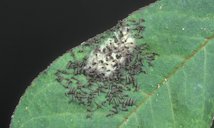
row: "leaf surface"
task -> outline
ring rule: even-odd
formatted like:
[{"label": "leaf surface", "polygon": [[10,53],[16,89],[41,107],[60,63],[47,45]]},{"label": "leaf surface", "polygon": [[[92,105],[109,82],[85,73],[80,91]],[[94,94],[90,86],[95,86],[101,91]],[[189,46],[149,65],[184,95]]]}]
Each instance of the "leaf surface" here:
[{"label": "leaf surface", "polygon": [[[137,75],[137,81],[141,87],[141,91],[135,94],[136,105],[127,112],[120,113],[110,118],[106,117],[102,109],[96,111],[92,119],[86,119],[85,114],[85,107],[75,103],[68,103],[69,99],[64,95],[65,90],[55,79],[55,72],[59,69],[63,69],[69,61],[73,59],[69,51],[54,61],[50,66],[37,77],[27,89],[25,93],[21,98],[12,118],[10,127],[13,128],[110,128],[199,128],[209,128],[214,114],[214,58],[214,0],[162,0],[157,2],[130,14],[125,20],[137,20],[142,18],[146,21],[143,24],[146,30],[140,32],[144,38],[135,40],[139,44],[147,43],[153,51],[157,52],[159,55],[155,60],[153,66],[148,68],[148,73]],[[83,54],[77,54],[80,60],[82,56],[87,56],[95,47],[92,45],[85,48]],[[109,30],[94,37],[102,43],[102,36],[107,37],[114,33]],[[82,45],[72,49],[75,51],[83,47]]]}]

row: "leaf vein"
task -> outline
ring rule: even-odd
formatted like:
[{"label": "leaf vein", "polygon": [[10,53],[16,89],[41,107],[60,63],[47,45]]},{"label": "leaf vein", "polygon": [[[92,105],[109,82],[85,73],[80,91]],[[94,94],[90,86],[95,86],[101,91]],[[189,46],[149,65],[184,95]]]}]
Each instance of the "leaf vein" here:
[{"label": "leaf vein", "polygon": [[[199,52],[206,47],[206,46],[209,42],[209,41],[214,39],[214,35],[211,36],[206,38],[204,42],[202,42],[200,46],[194,50],[193,51],[190,55],[185,58],[182,62],[175,67],[173,71],[169,73],[165,79],[161,80],[159,84],[157,85],[163,86],[163,85],[165,82],[165,80],[169,80],[174,74],[182,68],[183,68],[184,65],[190,60]],[[157,86],[156,89],[153,90],[150,96],[146,97],[144,101],[143,101],[133,110],[127,115],[121,123],[121,124],[118,125],[118,128],[121,128],[125,122],[127,122],[129,117],[134,113],[136,113],[147,101],[148,100],[157,92],[160,87]]]}]

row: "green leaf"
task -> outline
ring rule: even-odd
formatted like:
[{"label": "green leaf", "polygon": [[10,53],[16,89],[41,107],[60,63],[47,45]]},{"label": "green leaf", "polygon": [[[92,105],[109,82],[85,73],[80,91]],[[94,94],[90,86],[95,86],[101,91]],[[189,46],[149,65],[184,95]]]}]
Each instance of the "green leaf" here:
[{"label": "green leaf", "polygon": [[[65,96],[66,89],[56,81],[55,73],[59,70],[63,70],[70,60],[80,61],[99,45],[105,42],[105,40],[113,35],[117,28],[109,30],[85,42],[87,43],[92,42],[89,46],[83,45],[76,47],[71,50],[75,53],[76,57],[75,59],[69,51],[55,61],[33,81],[21,98],[12,118],[10,127],[13,128],[110,128],[200,128],[209,128],[214,114],[214,58],[214,0],[162,0],[157,2],[130,14],[123,22],[135,27],[139,25],[131,24],[131,21],[137,21],[143,18],[146,22],[141,22],[146,29],[142,31],[131,31],[131,33],[143,34],[143,38],[135,38],[136,44],[148,44],[151,51],[159,54],[153,62],[153,67],[145,66],[147,74],[141,73],[136,76],[137,83],[141,86],[141,90],[130,94],[135,99],[136,104],[129,108],[127,112],[120,112],[110,117],[106,117],[107,109],[100,109],[94,112],[92,118],[86,119],[86,107],[75,102],[69,103],[70,98]],[[83,82],[86,80],[84,76],[77,77]],[[83,54],[77,51],[83,49]]]}]

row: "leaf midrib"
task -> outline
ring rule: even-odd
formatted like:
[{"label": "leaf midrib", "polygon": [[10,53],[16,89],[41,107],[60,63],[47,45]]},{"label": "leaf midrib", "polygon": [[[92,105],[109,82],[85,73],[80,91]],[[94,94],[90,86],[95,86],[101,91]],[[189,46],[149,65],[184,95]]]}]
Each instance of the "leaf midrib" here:
[{"label": "leaf midrib", "polygon": [[124,120],[121,122],[122,123],[118,125],[118,128],[121,128],[125,122],[127,122],[130,116],[138,111],[147,101],[150,98],[157,92],[160,87],[162,87],[166,80],[168,80],[173,76],[175,75],[177,71],[178,71],[183,68],[185,64],[189,61],[199,52],[206,47],[206,46],[210,41],[214,39],[214,35],[211,36],[206,38],[205,37],[205,41],[201,43],[201,45],[197,48],[194,50],[193,51],[191,54],[186,57],[185,58],[182,62],[175,67],[173,71],[172,69],[172,72],[169,73],[166,78],[165,78],[158,83],[156,89],[153,90],[148,97],[144,98],[146,99],[144,100],[133,110],[125,117],[124,116]]}]

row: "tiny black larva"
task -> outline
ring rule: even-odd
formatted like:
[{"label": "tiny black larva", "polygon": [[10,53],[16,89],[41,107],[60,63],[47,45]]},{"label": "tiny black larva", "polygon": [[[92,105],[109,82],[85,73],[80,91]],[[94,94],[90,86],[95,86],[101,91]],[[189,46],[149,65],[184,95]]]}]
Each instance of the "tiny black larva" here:
[{"label": "tiny black larva", "polygon": [[[94,112],[99,109],[110,108],[106,114],[106,117],[112,116],[119,113],[123,111],[128,111],[129,107],[130,107],[136,104],[136,100],[135,100],[128,95],[128,92],[133,91],[140,91],[140,86],[136,79],[136,75],[140,73],[146,73],[144,67],[145,61],[150,66],[152,66],[152,62],[158,54],[153,52],[148,51],[149,48],[147,44],[136,44],[136,40],[143,38],[142,33],[145,27],[141,25],[143,20],[138,21],[134,20],[129,20],[130,24],[125,24],[124,21],[120,21],[116,27],[109,30],[113,33],[113,37],[108,38],[103,37],[101,38],[107,40],[99,46],[99,40],[95,38],[83,43],[82,46],[86,47],[90,47],[90,45],[95,45],[95,49],[86,57],[84,57],[82,61],[76,60],[75,52],[72,49],[70,52],[71,56],[75,59],[69,61],[64,69],[65,70],[57,70],[55,74],[57,82],[67,89],[66,96],[70,97],[71,102],[80,104],[85,106],[87,113],[86,117],[91,118]],[[83,83],[79,78],[81,74],[87,79],[87,83]],[[77,52],[81,53],[85,51],[82,49]]]}]

